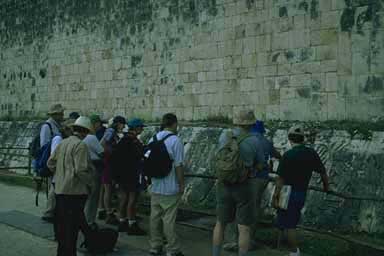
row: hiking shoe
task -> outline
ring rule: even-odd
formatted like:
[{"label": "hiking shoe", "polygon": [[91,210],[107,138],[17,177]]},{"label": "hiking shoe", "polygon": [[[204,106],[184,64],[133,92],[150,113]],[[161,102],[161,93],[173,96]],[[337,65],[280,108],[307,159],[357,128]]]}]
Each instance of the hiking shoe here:
[{"label": "hiking shoe", "polygon": [[127,221],[123,221],[125,222],[120,222],[118,226],[118,232],[127,232],[129,229],[129,225]]},{"label": "hiking shoe", "polygon": [[42,216],[41,219],[46,222],[51,223],[55,222],[54,221],[54,217],[50,216]]},{"label": "hiking shoe", "polygon": [[155,256],[162,256],[164,253],[162,249],[150,249],[149,252],[150,255]]},{"label": "hiking shoe", "polygon": [[98,219],[101,220],[105,220],[107,216],[107,214],[105,210],[102,210],[98,212]]},{"label": "hiking shoe", "polygon": [[230,242],[228,243],[227,243],[223,245],[223,249],[227,251],[236,252],[238,251],[238,246],[237,242]]},{"label": "hiking shoe", "polygon": [[119,225],[120,222],[119,221],[116,216],[112,213],[110,214],[108,214],[108,215],[105,221],[106,221],[106,224],[113,225]]},{"label": "hiking shoe", "polygon": [[142,236],[146,235],[146,232],[140,228],[137,224],[137,223],[130,225],[127,231],[127,234],[130,235]]}]

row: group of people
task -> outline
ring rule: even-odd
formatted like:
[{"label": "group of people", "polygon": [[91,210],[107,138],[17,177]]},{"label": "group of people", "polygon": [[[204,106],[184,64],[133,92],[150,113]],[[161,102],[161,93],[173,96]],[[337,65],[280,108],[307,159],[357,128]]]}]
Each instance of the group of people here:
[{"label": "group of people", "polygon": [[[47,164],[52,173],[51,184],[46,210],[42,218],[46,221],[55,221],[58,245],[57,255],[76,256],[76,242],[79,231],[86,233],[97,227],[96,218],[103,220],[108,224],[118,225],[118,232],[126,232],[130,235],[146,235],[145,231],[138,226],[136,216],[136,204],[139,193],[147,188],[150,182],[151,203],[150,224],[150,255],[183,256],[175,229],[177,210],[185,189],[184,172],[184,145],[177,135],[178,121],[176,115],[169,113],[163,116],[160,130],[150,141],[162,141],[172,162],[172,168],[167,176],[149,179],[142,173],[145,156],[145,146],[138,137],[143,131],[145,125],[141,119],[133,118],[127,122],[123,116],[115,116],[107,127],[99,115],[81,116],[74,112],[64,121],[64,108],[59,104],[55,104],[48,113],[50,117],[42,126],[40,132],[40,145],[42,146],[51,141],[51,155]],[[300,126],[293,126],[287,136],[293,147],[282,156],[265,137],[265,129],[262,121],[257,121],[253,112],[241,111],[234,119],[235,128],[229,137],[225,132],[219,139],[219,148],[224,147],[232,137],[238,138],[240,157],[244,165],[245,175],[239,182],[232,184],[217,181],[217,222],[214,229],[212,255],[220,256],[224,237],[224,231],[227,224],[235,221],[238,226],[238,247],[239,255],[247,255],[260,213],[260,206],[262,195],[268,184],[271,158],[279,159],[278,178],[272,204],[278,208],[280,190],[285,185],[293,186],[287,210],[278,209],[277,224],[279,229],[288,231],[288,240],[292,256],[300,255],[295,233],[300,217],[300,212],[303,207],[309,182],[313,171],[320,173],[324,186],[324,190],[328,191],[328,178],[324,167],[317,153],[312,149],[304,145],[304,129]],[[111,205],[113,192],[117,186],[119,195],[118,218]]]}]

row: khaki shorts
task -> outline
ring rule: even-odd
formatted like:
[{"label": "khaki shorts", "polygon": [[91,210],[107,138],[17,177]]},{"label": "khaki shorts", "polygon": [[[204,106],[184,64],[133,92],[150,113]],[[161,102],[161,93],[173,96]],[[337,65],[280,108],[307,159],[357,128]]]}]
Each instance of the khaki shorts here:
[{"label": "khaki shorts", "polygon": [[242,225],[249,226],[253,223],[253,206],[251,198],[252,193],[252,189],[249,180],[241,184],[231,185],[225,185],[221,183],[217,183],[217,195],[216,193],[217,201],[217,213],[218,221],[223,224],[227,224],[234,221],[238,224]]}]

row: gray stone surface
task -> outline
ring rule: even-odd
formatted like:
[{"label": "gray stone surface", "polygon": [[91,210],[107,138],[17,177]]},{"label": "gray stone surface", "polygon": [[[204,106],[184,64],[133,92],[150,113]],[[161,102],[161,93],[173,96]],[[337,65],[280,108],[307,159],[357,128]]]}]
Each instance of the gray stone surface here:
[{"label": "gray stone surface", "polygon": [[[384,192],[383,188],[384,178],[380,171],[384,169],[384,132],[373,132],[370,139],[365,138],[358,134],[352,137],[350,132],[335,130],[323,130],[318,132],[315,143],[310,145],[317,150],[324,162],[329,173],[332,190],[350,196],[378,199],[384,199]],[[344,199],[333,195],[310,191],[304,212],[303,223],[310,226],[314,225],[328,229],[343,229],[373,233],[378,232],[384,232],[384,201]],[[214,172],[211,167],[211,160],[216,150],[218,139],[224,128],[192,127],[184,126],[179,133],[185,144],[185,150],[187,173],[213,176]],[[187,188],[183,199],[188,206],[203,209],[213,210],[215,206],[215,189],[213,180],[197,178],[187,178]],[[12,129],[0,129],[0,137],[5,144],[14,145],[27,145],[31,138],[33,123],[24,123],[12,124],[4,122],[0,124],[4,127],[9,125]],[[282,152],[288,149],[287,130],[281,129],[270,133],[277,148]],[[5,166],[27,165],[26,158],[15,156],[0,159]],[[270,194],[273,188],[271,183],[265,195],[264,205],[266,215],[275,213],[268,205]],[[150,126],[141,137],[145,142],[153,135],[155,128]],[[314,174],[311,185],[321,188],[321,184],[318,175]]]},{"label": "gray stone surface", "polygon": [[[109,116],[115,114],[138,115],[149,120],[157,120],[165,112],[174,111],[184,120],[205,120],[220,117],[230,118],[244,106],[253,109],[260,117],[277,120],[341,120],[348,119],[369,120],[382,116],[384,101],[384,54],[383,5],[382,0],[292,0],[288,1],[256,0],[140,0],[120,1],[88,0],[76,1],[72,0],[52,1],[46,3],[24,0],[2,0],[0,4],[0,52],[0,118],[17,117],[44,116],[51,104],[61,102],[66,106],[67,112],[80,111],[87,114],[91,112],[103,112]],[[284,78],[295,81],[297,76],[304,76],[302,82],[286,84],[280,88],[271,88],[265,81],[271,78]],[[361,80],[361,86],[353,83],[342,89],[340,77],[354,81]],[[310,75],[326,77],[327,82],[321,80],[313,85]],[[287,91],[292,98],[288,100],[284,98]],[[302,93],[294,93],[298,88]]]}]

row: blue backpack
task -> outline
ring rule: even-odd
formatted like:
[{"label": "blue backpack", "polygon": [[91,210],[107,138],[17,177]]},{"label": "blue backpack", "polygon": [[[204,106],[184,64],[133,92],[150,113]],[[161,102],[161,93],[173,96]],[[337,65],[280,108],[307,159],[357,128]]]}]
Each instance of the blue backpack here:
[{"label": "blue backpack", "polygon": [[[40,177],[44,178],[52,176],[51,172],[47,166],[47,162],[50,156],[51,150],[51,145],[53,137],[53,133],[51,125],[47,121],[46,123],[49,127],[51,134],[51,138],[48,143],[47,143],[40,148],[38,150],[36,154],[35,153],[34,166],[34,171],[38,177]],[[39,142],[40,140],[40,136],[35,136],[38,137]]]}]

